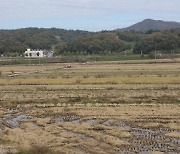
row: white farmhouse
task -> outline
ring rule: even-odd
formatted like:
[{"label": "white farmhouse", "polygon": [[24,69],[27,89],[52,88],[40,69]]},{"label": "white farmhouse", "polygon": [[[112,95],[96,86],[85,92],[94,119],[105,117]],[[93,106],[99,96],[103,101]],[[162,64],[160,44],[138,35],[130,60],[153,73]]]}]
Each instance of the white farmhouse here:
[{"label": "white farmhouse", "polygon": [[24,54],[26,56],[24,57],[33,58],[38,58],[49,57],[47,58],[53,57],[54,52],[52,51],[47,51],[39,50],[35,50],[27,49]]}]

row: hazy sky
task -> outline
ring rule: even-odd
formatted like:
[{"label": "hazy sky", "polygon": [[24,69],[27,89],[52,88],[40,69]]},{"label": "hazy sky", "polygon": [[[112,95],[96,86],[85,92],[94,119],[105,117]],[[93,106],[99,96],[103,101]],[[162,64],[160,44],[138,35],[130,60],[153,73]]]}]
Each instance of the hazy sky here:
[{"label": "hazy sky", "polygon": [[0,0],[0,29],[10,29],[30,27],[43,27],[47,28],[54,27],[68,29],[77,29],[95,31],[109,29],[107,30],[114,29],[129,26],[135,23],[143,20],[147,18],[155,19],[159,19],[169,21],[176,21],[180,22],[180,0]]}]

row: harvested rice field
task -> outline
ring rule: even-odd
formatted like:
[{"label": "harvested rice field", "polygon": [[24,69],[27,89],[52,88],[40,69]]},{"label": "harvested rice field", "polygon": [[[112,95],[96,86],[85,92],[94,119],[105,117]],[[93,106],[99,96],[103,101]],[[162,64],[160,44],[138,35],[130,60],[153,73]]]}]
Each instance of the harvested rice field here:
[{"label": "harvested rice field", "polygon": [[167,60],[155,61],[147,61],[102,62],[76,63],[67,64],[63,63],[58,64],[34,65],[0,66],[0,154],[13,153],[21,154],[38,153],[52,153],[94,154],[139,153],[143,154],[162,153],[176,154],[180,153],[180,60],[172,61]]}]

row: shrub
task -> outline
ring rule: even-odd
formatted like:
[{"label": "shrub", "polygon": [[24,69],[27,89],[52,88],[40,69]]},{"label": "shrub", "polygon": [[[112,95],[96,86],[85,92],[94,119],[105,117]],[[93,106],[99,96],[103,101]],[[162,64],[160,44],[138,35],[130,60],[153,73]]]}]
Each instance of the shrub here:
[{"label": "shrub", "polygon": [[95,78],[105,78],[107,76],[104,74],[99,74],[95,75]]},{"label": "shrub", "polygon": [[75,82],[75,84],[80,84],[81,82],[80,78],[79,80],[78,78]]},{"label": "shrub", "polygon": [[84,75],[83,78],[89,78],[89,76],[88,75]]}]

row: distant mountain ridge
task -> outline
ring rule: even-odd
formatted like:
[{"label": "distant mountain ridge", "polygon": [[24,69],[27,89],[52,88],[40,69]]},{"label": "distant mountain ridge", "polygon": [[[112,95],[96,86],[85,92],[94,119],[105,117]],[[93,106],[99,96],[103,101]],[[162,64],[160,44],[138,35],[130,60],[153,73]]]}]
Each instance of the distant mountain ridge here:
[{"label": "distant mountain ridge", "polygon": [[126,28],[121,29],[117,29],[122,31],[127,30],[133,30],[140,31],[155,30],[166,30],[180,28],[180,23],[178,22],[163,21],[161,20],[146,19],[144,20]]}]

